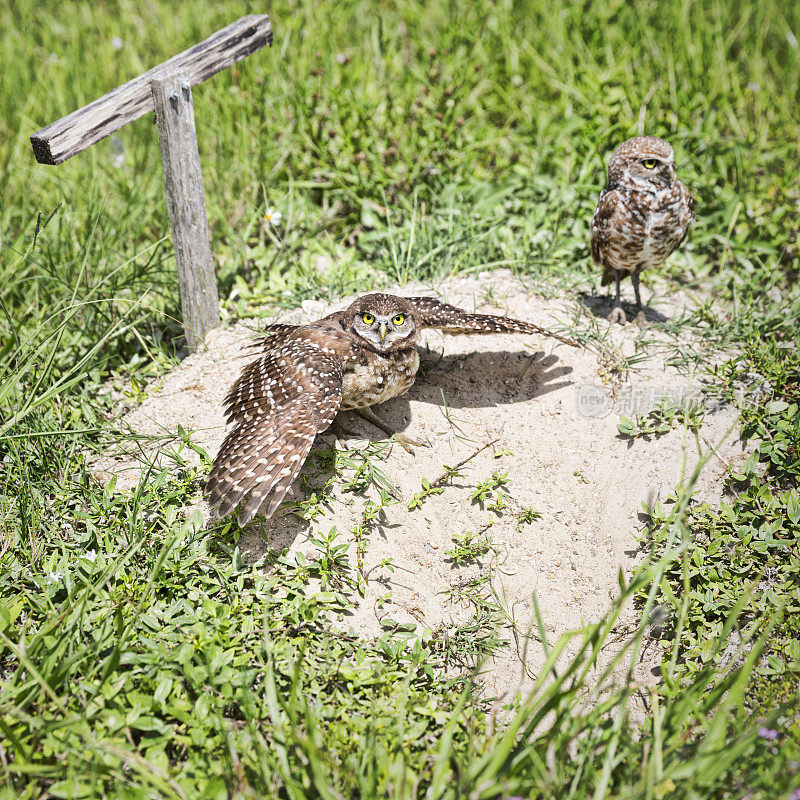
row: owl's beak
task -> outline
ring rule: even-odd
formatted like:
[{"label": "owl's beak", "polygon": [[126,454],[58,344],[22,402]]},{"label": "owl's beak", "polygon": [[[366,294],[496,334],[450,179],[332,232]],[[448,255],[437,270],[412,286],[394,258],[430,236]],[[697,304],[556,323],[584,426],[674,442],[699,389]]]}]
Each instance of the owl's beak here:
[{"label": "owl's beak", "polygon": [[382,340],[384,340],[388,332],[388,328],[385,322],[381,322],[378,329],[380,338]]}]

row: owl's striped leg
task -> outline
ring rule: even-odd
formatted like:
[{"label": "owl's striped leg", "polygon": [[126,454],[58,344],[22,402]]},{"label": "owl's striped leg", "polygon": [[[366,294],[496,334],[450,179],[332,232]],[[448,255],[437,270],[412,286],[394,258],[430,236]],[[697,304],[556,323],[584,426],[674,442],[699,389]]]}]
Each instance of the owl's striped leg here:
[{"label": "owl's striped leg", "polygon": [[636,322],[640,328],[644,328],[646,325],[646,320],[642,305],[640,294],[639,276],[639,272],[638,270],[631,274],[631,279],[634,289],[637,307]]},{"label": "owl's striped leg", "polygon": [[384,422],[368,407],[359,409],[355,412],[366,421],[386,433],[389,437],[400,445],[404,450],[413,455],[413,446],[426,446],[425,443],[414,440],[401,433],[392,430],[392,428]]},{"label": "owl's striped leg", "polygon": [[625,324],[627,320],[624,310],[622,309],[620,291],[621,273],[619,270],[615,270],[616,293],[614,302],[611,311],[607,317],[608,321],[612,323]]},{"label": "owl's striped leg", "polygon": [[640,295],[639,270],[633,272],[631,276],[631,280],[634,289],[637,307],[637,311],[642,311],[642,304]]}]

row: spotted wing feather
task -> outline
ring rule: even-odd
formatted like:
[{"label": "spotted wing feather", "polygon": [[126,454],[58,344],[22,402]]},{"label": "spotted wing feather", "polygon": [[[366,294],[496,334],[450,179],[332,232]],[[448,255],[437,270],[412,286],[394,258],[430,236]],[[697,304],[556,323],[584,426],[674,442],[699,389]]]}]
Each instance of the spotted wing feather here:
[{"label": "spotted wing feather", "polygon": [[606,189],[601,194],[592,219],[590,240],[592,257],[594,262],[603,267],[601,285],[606,286],[614,280],[615,270],[610,262],[622,260],[620,258],[614,259],[614,249],[622,246],[620,231],[630,228],[622,198],[618,189]]},{"label": "spotted wing feather", "polygon": [[536,334],[550,337],[574,347],[580,346],[574,341],[535,324],[510,318],[492,315],[470,313],[432,298],[418,297],[408,299],[414,306],[417,313],[419,326],[438,329],[448,334],[476,334],[519,333]]},{"label": "spotted wing feather", "polygon": [[245,346],[251,349],[265,350],[275,346],[289,334],[295,331],[299,326],[290,324],[280,323],[274,323],[266,325],[261,331],[261,334]]},{"label": "spotted wing feather", "polygon": [[206,488],[210,504],[218,506],[221,515],[225,515],[239,505],[239,525],[246,525],[260,508],[267,518],[274,513],[302,466],[317,434],[329,427],[340,407],[342,395],[342,365],[336,353],[323,351],[315,342],[296,336],[279,344],[246,367],[225,398],[224,405],[228,421],[236,423],[225,439],[211,469]]}]

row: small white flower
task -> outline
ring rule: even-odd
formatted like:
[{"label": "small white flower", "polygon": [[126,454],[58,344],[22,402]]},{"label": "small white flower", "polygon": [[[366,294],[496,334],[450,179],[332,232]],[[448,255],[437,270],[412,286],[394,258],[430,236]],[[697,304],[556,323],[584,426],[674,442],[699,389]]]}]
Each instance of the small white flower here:
[{"label": "small white flower", "polygon": [[63,579],[64,575],[61,571],[55,570],[57,571],[48,572],[46,577],[50,583],[55,583],[59,582]]},{"label": "small white flower", "polygon": [[267,209],[267,210],[264,216],[265,221],[270,225],[274,226],[278,226],[281,222],[282,218],[282,213],[271,207]]},{"label": "small white flower", "polygon": [[83,557],[93,563],[97,558],[97,553],[95,549],[92,549],[83,554]]},{"label": "small white flower", "polygon": [[117,51],[121,50],[124,44],[122,39],[118,36],[114,36],[111,40],[111,45],[114,50]]}]

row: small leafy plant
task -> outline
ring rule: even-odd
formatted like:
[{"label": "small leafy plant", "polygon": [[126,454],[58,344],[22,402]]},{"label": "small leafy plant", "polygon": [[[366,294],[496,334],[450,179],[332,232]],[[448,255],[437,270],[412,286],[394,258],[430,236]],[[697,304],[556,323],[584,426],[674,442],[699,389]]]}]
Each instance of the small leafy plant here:
[{"label": "small leafy plant", "polygon": [[508,471],[501,473],[496,471],[492,473],[491,477],[482,482],[478,483],[471,496],[472,501],[477,503],[483,506],[486,500],[495,495],[495,507],[498,511],[503,505],[501,488],[510,482]]},{"label": "small leafy plant", "polygon": [[621,414],[618,426],[618,430],[621,437],[630,439],[643,438],[658,438],[678,427],[684,427],[696,433],[702,424],[705,412],[702,406],[697,404],[690,404],[670,405],[665,399],[658,407],[645,414],[637,414],[632,418]]},{"label": "small leafy plant", "polygon": [[[427,498],[431,496],[441,494],[444,490],[444,486],[439,483],[431,483],[428,478],[422,476],[421,483],[421,487],[420,491],[415,493],[408,504],[408,508],[411,512],[416,509],[421,508]],[[451,472],[450,475],[454,476],[456,472]]]},{"label": "small leafy plant", "polygon": [[517,529],[521,530],[526,526],[541,518],[542,514],[531,506],[528,506],[519,511],[516,516],[517,520]]},{"label": "small leafy plant", "polygon": [[473,561],[481,557],[494,550],[495,546],[490,537],[486,537],[485,532],[465,532],[467,533],[454,535],[452,539],[454,546],[449,550],[445,551],[446,555],[451,558],[454,563],[458,565]]}]

